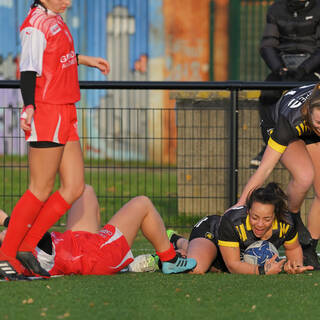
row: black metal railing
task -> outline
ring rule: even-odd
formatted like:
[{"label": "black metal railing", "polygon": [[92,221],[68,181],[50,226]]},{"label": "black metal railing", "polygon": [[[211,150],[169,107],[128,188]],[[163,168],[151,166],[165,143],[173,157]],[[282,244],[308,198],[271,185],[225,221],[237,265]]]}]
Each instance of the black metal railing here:
[{"label": "black metal railing", "polygon": [[[98,121],[95,136],[91,134],[92,129],[82,129],[81,140],[84,147],[92,140],[100,141],[97,145],[107,149],[112,149],[111,153],[105,152],[105,156],[95,158],[92,145],[90,151],[84,148],[86,155],[86,166],[90,183],[95,184],[99,190],[98,195],[106,212],[105,219],[131,197],[142,191],[152,198],[161,214],[166,217],[166,224],[173,226],[189,226],[200,216],[210,213],[221,212],[236,202],[242,187],[253,172],[249,167],[248,159],[254,156],[260,145],[260,137],[257,107],[257,99],[242,97],[240,92],[267,89],[291,89],[302,83],[254,82],[231,81],[225,82],[160,82],[106,81],[80,81],[80,88],[84,90],[107,90],[111,97],[113,92],[141,91],[160,90],[172,92],[206,91],[213,92],[228,91],[230,95],[221,97],[208,95],[204,100],[202,95],[193,97],[173,97],[175,108],[166,106],[154,107],[149,100],[142,106],[137,102],[132,105],[124,99],[123,105],[113,105],[113,100],[106,101],[104,106],[93,109],[81,106],[79,109],[82,126],[94,128],[93,121]],[[3,180],[8,176],[6,169],[22,171],[25,176],[26,164],[22,157],[15,158],[12,154],[8,155],[3,148],[0,153],[4,153],[1,167]],[[12,191],[10,195],[3,187],[0,196],[1,207],[7,206],[9,211],[24,188],[20,186],[18,191]],[[120,178],[121,192],[118,194],[113,191],[114,186],[107,187],[108,195],[104,197],[105,188],[93,178],[100,169],[106,175],[104,183],[111,179],[116,186]],[[19,81],[0,80],[0,89],[17,89],[20,85]],[[289,176],[282,175],[283,170],[280,166],[271,178],[278,179],[285,186]],[[208,124],[208,117],[224,117],[222,125]],[[163,156],[163,146],[171,143],[169,158]],[[221,153],[221,159],[210,158],[210,152]],[[132,150],[141,152],[141,157],[132,158]],[[14,173],[10,173],[11,186],[15,179],[21,182]],[[217,179],[214,186],[208,180],[208,175]],[[224,195],[219,196],[217,190],[224,186]],[[126,190],[122,189],[124,183],[133,184]],[[172,126],[173,119],[176,119],[175,128],[163,129]],[[7,133],[0,136],[0,140],[9,138]],[[144,189],[138,189],[140,183],[144,183]],[[158,183],[161,187],[159,192],[155,191]],[[11,197],[11,204],[4,202]],[[111,210],[109,200],[114,201]],[[158,149],[161,156],[155,157]],[[190,202],[194,208],[189,210]],[[119,145],[115,151],[115,143]],[[247,117],[246,112],[253,116]],[[114,125],[118,120],[119,126]],[[217,135],[218,130],[223,133]],[[219,203],[214,200],[220,198]],[[105,123],[100,122],[105,118]],[[148,188],[154,188],[151,192]]]}]

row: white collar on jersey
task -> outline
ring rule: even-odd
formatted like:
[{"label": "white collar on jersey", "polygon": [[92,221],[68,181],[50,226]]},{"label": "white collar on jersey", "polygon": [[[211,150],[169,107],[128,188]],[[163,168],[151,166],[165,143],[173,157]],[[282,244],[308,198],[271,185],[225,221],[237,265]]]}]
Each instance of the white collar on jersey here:
[{"label": "white collar on jersey", "polygon": [[43,6],[39,4],[37,7],[38,8],[42,10],[43,11],[47,12],[47,14],[56,16],[60,14],[58,14],[50,10],[43,7]]}]

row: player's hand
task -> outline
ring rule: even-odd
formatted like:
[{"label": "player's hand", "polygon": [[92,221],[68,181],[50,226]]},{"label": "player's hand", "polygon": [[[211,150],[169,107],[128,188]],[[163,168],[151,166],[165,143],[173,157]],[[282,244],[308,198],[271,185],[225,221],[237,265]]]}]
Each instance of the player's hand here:
[{"label": "player's hand", "polygon": [[292,261],[288,260],[285,264],[284,267],[284,271],[289,274],[298,274],[302,273],[306,271],[310,271],[314,269],[313,266],[304,266],[299,264],[294,261]]},{"label": "player's hand", "polygon": [[31,106],[24,107],[21,113],[20,118],[20,126],[22,130],[27,131],[31,131],[31,122],[33,118],[34,112],[34,107],[30,105]]},{"label": "player's hand", "polygon": [[276,260],[278,257],[278,255],[274,255],[272,258],[267,260],[264,266],[265,272],[266,275],[277,274],[281,272],[285,261],[284,259],[277,262]]},{"label": "player's hand", "polygon": [[97,68],[98,69],[105,75],[107,75],[110,71],[110,65],[108,61],[103,58],[99,57],[88,56],[82,55],[78,55],[78,60],[79,64],[85,65],[91,67]]},{"label": "player's hand", "polygon": [[99,57],[95,57],[94,60],[95,65],[92,67],[94,67],[98,68],[101,72],[102,74],[107,75],[110,71],[110,65],[108,61],[104,59]]}]

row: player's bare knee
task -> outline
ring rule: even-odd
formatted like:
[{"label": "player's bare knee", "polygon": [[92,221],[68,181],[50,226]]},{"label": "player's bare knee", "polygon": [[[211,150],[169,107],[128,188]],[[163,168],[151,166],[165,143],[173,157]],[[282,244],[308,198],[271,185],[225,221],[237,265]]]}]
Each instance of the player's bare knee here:
[{"label": "player's bare knee", "polygon": [[151,201],[147,196],[141,195],[142,196],[138,196],[133,199],[135,201],[140,205],[147,208],[152,206],[153,205]]},{"label": "player's bare knee", "polygon": [[80,183],[75,185],[61,186],[59,190],[61,194],[61,195],[67,202],[72,203],[78,199],[83,193],[85,189],[85,185],[84,183],[82,184]]},{"label": "player's bare knee", "polygon": [[46,201],[49,197],[51,193],[53,188],[53,183],[52,185],[49,183],[45,185],[38,185],[35,183],[30,183],[29,188],[29,189],[34,195],[37,198],[41,201]]},{"label": "player's bare knee", "polygon": [[306,174],[305,175],[301,175],[294,177],[293,178],[294,184],[299,186],[302,190],[309,190],[309,189],[313,182],[314,177],[314,173],[312,172],[306,172]]},{"label": "player's bare knee", "polygon": [[85,184],[83,192],[83,195],[86,196],[94,195],[95,193],[94,188],[90,185]]}]

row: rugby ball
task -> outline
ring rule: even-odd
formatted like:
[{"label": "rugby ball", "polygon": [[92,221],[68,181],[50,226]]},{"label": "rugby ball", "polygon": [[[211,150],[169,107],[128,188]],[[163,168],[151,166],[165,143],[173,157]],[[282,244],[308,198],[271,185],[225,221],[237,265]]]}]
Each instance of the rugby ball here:
[{"label": "rugby ball", "polygon": [[[261,266],[263,266],[268,259],[272,258],[275,254],[279,256],[278,250],[276,248],[271,242],[264,240],[260,240],[253,243],[249,246],[246,249],[243,256],[243,261],[251,264],[255,264]],[[279,261],[278,258],[277,261]]]}]

